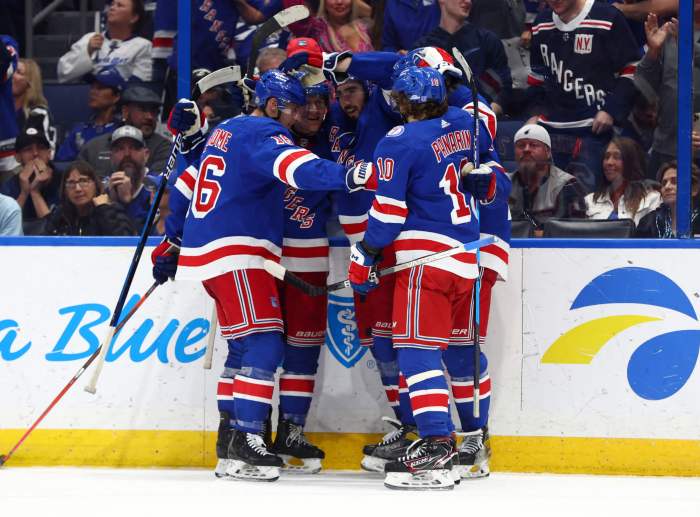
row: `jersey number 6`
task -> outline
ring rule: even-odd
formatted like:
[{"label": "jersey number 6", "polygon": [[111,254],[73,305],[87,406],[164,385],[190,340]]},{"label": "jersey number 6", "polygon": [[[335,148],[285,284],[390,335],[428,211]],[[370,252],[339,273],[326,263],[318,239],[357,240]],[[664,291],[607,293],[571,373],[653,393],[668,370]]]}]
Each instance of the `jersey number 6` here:
[{"label": "jersey number 6", "polygon": [[215,207],[221,191],[221,187],[219,182],[215,177],[220,177],[224,174],[226,164],[223,158],[219,156],[210,155],[202,161],[200,168],[191,210],[195,218],[204,218]]},{"label": "jersey number 6", "polygon": [[[460,180],[460,175],[454,164],[450,164],[446,169],[443,177],[439,185],[451,199],[453,207],[451,214],[452,223],[456,225],[467,223],[471,221],[471,212],[470,208],[467,204],[464,194],[459,190]],[[460,164],[460,169],[468,161],[465,157]]]}]

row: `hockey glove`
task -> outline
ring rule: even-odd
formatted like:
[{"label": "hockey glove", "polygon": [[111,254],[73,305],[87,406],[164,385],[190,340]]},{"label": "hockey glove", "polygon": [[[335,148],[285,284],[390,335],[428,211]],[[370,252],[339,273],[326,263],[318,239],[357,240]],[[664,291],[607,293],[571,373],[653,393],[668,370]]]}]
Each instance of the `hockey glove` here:
[{"label": "hockey glove", "polygon": [[191,137],[197,133],[201,133],[205,134],[208,130],[206,118],[202,112],[201,114],[196,103],[190,100],[182,98],[178,101],[171,111],[168,119],[167,126],[174,137],[181,133],[185,139]]},{"label": "hockey glove", "polygon": [[341,83],[348,79],[349,76],[347,72],[341,72],[336,70],[339,64],[344,60],[352,57],[352,53],[348,51],[343,52],[325,53],[323,55],[323,63],[322,70],[326,78],[331,81],[336,85]]},{"label": "hockey glove", "polygon": [[489,204],[494,200],[496,195],[497,181],[496,174],[490,166],[482,165],[476,169],[472,163],[467,163],[460,172],[465,188],[478,200],[484,204]]},{"label": "hockey glove", "polygon": [[378,286],[379,280],[377,273],[377,263],[379,260],[378,250],[369,249],[361,241],[351,246],[350,255],[351,260],[348,274],[352,289],[363,295],[365,295]]},{"label": "hockey glove", "polygon": [[349,193],[355,192],[361,189],[373,191],[376,191],[378,186],[377,174],[372,162],[358,162],[348,170],[346,174],[346,185]]},{"label": "hockey glove", "polygon": [[165,283],[169,279],[174,279],[176,273],[180,247],[179,243],[174,240],[170,240],[166,237],[153,251],[151,255],[153,266],[153,276],[159,285]]}]

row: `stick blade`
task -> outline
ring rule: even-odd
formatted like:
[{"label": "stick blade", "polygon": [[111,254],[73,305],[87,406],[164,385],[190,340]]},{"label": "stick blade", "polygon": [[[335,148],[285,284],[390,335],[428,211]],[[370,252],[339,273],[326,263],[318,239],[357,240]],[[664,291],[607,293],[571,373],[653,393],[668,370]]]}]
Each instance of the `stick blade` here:
[{"label": "stick blade", "polygon": [[286,27],[293,23],[306,19],[310,14],[309,9],[303,5],[294,5],[280,12],[273,16],[281,28]]},{"label": "stick blade", "polygon": [[278,263],[270,260],[265,260],[263,264],[263,268],[271,275],[275,278],[280,279],[278,280],[284,281],[285,277],[286,269]]},{"label": "stick blade", "polygon": [[5,455],[0,455],[0,467],[2,467],[5,463],[7,460],[7,456]]},{"label": "stick blade", "polygon": [[239,66],[228,66],[212,72],[198,81],[193,89],[192,98],[196,100],[203,93],[217,86],[224,84],[237,82],[241,80],[241,72]]}]

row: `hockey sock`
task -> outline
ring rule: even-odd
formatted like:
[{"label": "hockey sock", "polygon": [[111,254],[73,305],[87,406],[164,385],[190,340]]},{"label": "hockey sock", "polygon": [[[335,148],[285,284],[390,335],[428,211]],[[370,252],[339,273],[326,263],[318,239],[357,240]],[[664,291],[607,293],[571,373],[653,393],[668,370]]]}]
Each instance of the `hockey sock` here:
[{"label": "hockey sock", "polygon": [[473,431],[484,427],[488,421],[490,403],[491,383],[487,368],[488,362],[484,352],[480,356],[480,382],[479,419],[473,417],[474,375],[474,362],[473,358],[474,352],[473,345],[468,346],[450,346],[443,353],[443,360],[451,378],[452,394],[463,431]]},{"label": "hockey sock", "polygon": [[240,371],[242,356],[242,348],[237,340],[227,339],[228,347],[228,355],[225,364],[225,368],[219,378],[217,388],[217,403],[219,411],[228,413],[230,418],[231,424],[235,423],[235,407],[233,395],[233,385],[236,374]]},{"label": "hockey sock", "polygon": [[412,411],[408,387],[405,376],[400,372],[398,384],[399,398],[401,421],[402,424],[415,426],[416,424]]},{"label": "hockey sock", "polygon": [[398,384],[399,370],[396,351],[393,347],[391,338],[374,336],[373,339],[372,354],[375,359],[380,375],[381,381],[384,387],[388,402],[395,414],[397,419],[401,421],[401,411],[399,403]]},{"label": "hockey sock", "polygon": [[233,386],[233,392],[236,420],[234,427],[239,430],[254,433],[262,432],[270,410],[274,387],[274,374],[282,359],[284,345],[281,333],[275,332],[259,332],[238,339],[242,347],[242,362],[240,372],[236,375]]},{"label": "hockey sock", "polygon": [[286,343],[285,348],[282,373],[279,382],[279,388],[280,402],[279,409],[283,419],[289,420],[298,425],[304,425],[310,407],[314,389],[315,379],[321,346],[296,346]]},{"label": "hockey sock", "polygon": [[398,360],[401,371],[405,376],[408,387],[412,412],[418,428],[419,435],[423,438],[430,436],[448,436],[451,432],[451,425],[449,411],[449,394],[446,379],[442,368],[441,353],[440,349],[412,348],[398,348]]}]

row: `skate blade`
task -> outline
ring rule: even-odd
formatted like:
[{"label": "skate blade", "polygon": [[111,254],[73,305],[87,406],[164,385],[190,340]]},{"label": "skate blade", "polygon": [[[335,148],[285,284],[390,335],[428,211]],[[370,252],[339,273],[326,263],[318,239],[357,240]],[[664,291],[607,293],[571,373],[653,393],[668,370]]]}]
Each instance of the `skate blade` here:
[{"label": "skate blade", "polygon": [[311,458],[301,459],[288,455],[278,454],[284,462],[282,469],[282,472],[294,474],[317,474],[322,468],[321,460],[317,458]]},{"label": "skate blade", "polygon": [[396,490],[452,490],[454,487],[454,482],[450,470],[444,469],[442,470],[436,470],[426,471],[414,474],[408,473],[397,473],[395,472],[387,473],[384,484],[388,488]]},{"label": "skate blade", "polygon": [[460,479],[475,479],[488,477],[490,474],[490,470],[488,462],[484,462],[480,464],[470,465],[455,465],[454,470],[459,473]]},{"label": "skate blade", "polygon": [[226,459],[218,459],[215,469],[214,473],[217,478],[223,478],[228,476],[227,471],[229,464],[230,460]]},{"label": "skate blade", "polygon": [[370,472],[379,473],[384,473],[386,463],[389,461],[387,460],[373,456],[365,455],[361,462],[361,468],[366,471]]},{"label": "skate blade", "polygon": [[239,460],[228,460],[229,464],[226,471],[227,475],[231,478],[239,480],[258,481],[266,481],[271,482],[279,479],[280,473],[280,468],[273,466],[253,466]]}]

